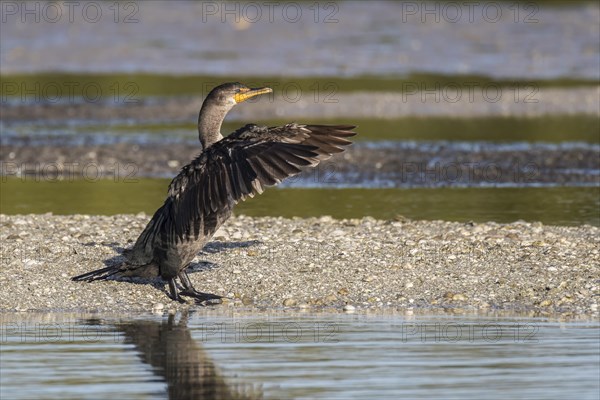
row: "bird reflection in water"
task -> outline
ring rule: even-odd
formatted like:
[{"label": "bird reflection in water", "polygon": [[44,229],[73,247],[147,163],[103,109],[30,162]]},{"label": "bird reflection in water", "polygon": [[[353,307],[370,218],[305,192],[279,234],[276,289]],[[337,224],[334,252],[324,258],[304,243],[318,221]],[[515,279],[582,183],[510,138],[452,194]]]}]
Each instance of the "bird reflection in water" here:
[{"label": "bird reflection in water", "polygon": [[183,315],[177,324],[173,315],[169,315],[168,320],[163,322],[144,320],[134,321],[118,324],[115,329],[124,333],[125,343],[134,344],[142,361],[152,366],[155,374],[165,379],[168,386],[168,398],[172,400],[199,399],[231,400],[242,399],[263,399],[262,391],[251,384],[236,384],[228,385],[217,367],[198,343],[193,339],[187,326],[187,315]]}]

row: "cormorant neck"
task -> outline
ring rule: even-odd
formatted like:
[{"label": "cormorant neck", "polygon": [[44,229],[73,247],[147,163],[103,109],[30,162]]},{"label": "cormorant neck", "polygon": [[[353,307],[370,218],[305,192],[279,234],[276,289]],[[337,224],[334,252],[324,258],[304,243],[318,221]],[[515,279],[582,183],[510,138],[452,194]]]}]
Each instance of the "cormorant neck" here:
[{"label": "cormorant neck", "polygon": [[204,151],[206,149],[223,138],[223,137],[220,131],[222,123],[227,113],[231,108],[231,106],[219,105],[209,99],[207,99],[203,104],[199,114],[198,123],[199,138]]}]

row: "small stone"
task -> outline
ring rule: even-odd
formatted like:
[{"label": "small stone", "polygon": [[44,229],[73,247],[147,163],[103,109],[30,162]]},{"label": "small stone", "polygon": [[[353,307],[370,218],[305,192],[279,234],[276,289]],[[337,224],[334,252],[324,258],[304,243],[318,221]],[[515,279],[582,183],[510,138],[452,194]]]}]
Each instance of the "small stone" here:
[{"label": "small stone", "polygon": [[350,313],[355,311],[356,309],[353,305],[347,304],[343,307],[343,311],[346,312]]},{"label": "small stone", "polygon": [[254,302],[252,298],[245,296],[241,298],[243,306],[244,305],[252,305]]},{"label": "small stone", "polygon": [[237,269],[236,269],[231,272],[234,274],[241,274],[241,270]]},{"label": "small stone", "polygon": [[452,300],[455,301],[465,301],[467,300],[467,296],[463,294],[460,293],[452,295]]},{"label": "small stone", "polygon": [[297,302],[295,299],[291,298],[286,298],[283,302],[283,306],[288,307],[296,306]]},{"label": "small stone", "polygon": [[331,294],[327,296],[322,300],[326,303],[332,303],[336,301],[337,301],[337,296],[333,294]]},{"label": "small stone", "polygon": [[539,306],[540,305],[542,307],[547,307],[551,305],[552,305],[552,301],[547,299],[540,302]]},{"label": "small stone", "polygon": [[405,288],[412,288],[414,285],[414,283],[412,282],[408,282],[405,284]]},{"label": "small stone", "polygon": [[562,303],[569,303],[573,302],[573,298],[571,296],[567,295],[563,297],[560,301]]},{"label": "small stone", "polygon": [[349,290],[346,288],[343,288],[339,289],[337,293],[340,295],[344,296],[349,294]]}]

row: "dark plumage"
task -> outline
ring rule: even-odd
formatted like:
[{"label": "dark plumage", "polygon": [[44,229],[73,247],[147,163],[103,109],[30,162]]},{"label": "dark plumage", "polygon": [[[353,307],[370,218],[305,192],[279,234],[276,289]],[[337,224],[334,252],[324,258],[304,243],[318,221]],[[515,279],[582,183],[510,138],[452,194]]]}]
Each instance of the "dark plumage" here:
[{"label": "dark plumage", "polygon": [[[218,228],[230,217],[235,204],[264,190],[266,186],[276,185],[286,178],[300,173],[302,168],[313,167],[333,154],[343,152],[343,147],[351,143],[348,138],[355,135],[350,125],[333,126],[288,124],[280,127],[263,127],[251,124],[247,125],[224,138],[220,133],[221,124],[226,114],[235,104],[260,94],[271,92],[268,88],[250,89],[238,83],[217,86],[207,97],[200,112],[198,126],[203,152],[189,164],[185,166],[169,185],[168,196],[162,207],[157,210],[131,250],[125,252],[127,261],[119,266],[105,268],[78,276],[72,279],[91,281],[116,276],[160,277],[169,282],[171,297],[180,301],[180,295],[192,296],[201,302],[221,299],[219,296],[197,292],[192,286],[186,271],[187,266],[210,239]],[[184,290],[177,292],[176,277],[181,280]]]}]

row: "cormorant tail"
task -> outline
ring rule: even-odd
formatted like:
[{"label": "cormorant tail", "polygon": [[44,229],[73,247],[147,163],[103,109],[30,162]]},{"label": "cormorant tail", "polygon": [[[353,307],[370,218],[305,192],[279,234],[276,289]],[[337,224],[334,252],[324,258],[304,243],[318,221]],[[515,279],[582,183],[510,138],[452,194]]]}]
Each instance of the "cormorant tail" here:
[{"label": "cormorant tail", "polygon": [[78,276],[72,277],[71,280],[76,281],[85,281],[90,282],[98,280],[105,280],[116,275],[119,277],[128,277],[155,278],[160,275],[158,265],[152,262],[141,265],[133,265],[126,262],[113,266],[111,266],[88,272]]},{"label": "cormorant tail", "polygon": [[105,280],[121,271],[121,265],[117,266],[112,266],[103,268],[85,273],[71,278],[71,280],[76,281],[84,281],[91,282],[97,280]]}]

